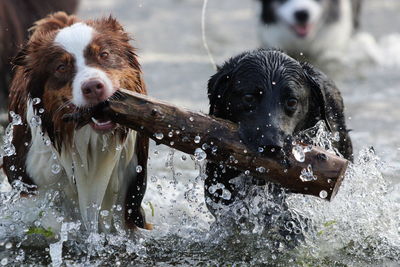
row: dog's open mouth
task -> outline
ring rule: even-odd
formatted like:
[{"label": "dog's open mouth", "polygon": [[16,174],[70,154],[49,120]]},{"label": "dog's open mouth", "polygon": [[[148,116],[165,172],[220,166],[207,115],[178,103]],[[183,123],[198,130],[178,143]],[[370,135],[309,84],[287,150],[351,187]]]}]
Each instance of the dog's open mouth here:
[{"label": "dog's open mouth", "polygon": [[113,122],[108,118],[103,116],[95,116],[91,117],[91,122],[89,123],[92,128],[96,131],[101,132],[108,132],[114,130],[117,126],[117,124]]},{"label": "dog's open mouth", "polygon": [[79,109],[75,111],[77,112],[65,114],[62,118],[64,122],[74,122],[77,129],[89,124],[94,131],[101,133],[107,133],[115,130],[118,126],[117,122],[113,122],[112,115],[108,111],[107,106],[108,108],[108,101],[104,101],[95,106]]},{"label": "dog's open mouth", "polygon": [[306,38],[308,36],[312,29],[313,28],[312,24],[296,24],[291,26],[292,30],[300,37],[302,38]]}]

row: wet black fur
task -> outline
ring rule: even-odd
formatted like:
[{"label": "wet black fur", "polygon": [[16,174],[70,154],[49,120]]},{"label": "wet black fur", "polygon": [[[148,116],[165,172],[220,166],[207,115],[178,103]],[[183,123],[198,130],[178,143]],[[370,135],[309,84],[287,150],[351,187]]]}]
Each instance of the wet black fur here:
[{"label": "wet black fur", "polygon": [[[340,92],[333,82],[324,74],[309,64],[299,62],[279,51],[261,49],[256,51],[246,52],[230,59],[221,66],[216,74],[211,77],[208,84],[208,94],[210,102],[210,115],[229,120],[239,124],[239,129],[243,142],[250,148],[256,151],[261,147],[265,153],[273,157],[279,157],[286,144],[292,141],[294,135],[313,126],[320,120],[324,120],[332,132],[338,132],[341,140],[334,144],[338,151],[347,159],[352,159],[352,145],[345,122],[343,101]],[[228,167],[224,169],[216,164],[209,162],[206,167],[207,177],[205,183],[205,193],[209,209],[214,213],[213,203],[220,203],[228,205],[238,199],[238,191],[242,188],[237,188],[229,181],[242,173]],[[230,200],[221,199],[222,190],[218,190],[212,195],[207,188],[220,182],[233,194]],[[288,100],[293,101],[293,98],[297,99],[297,104],[294,109],[287,106]],[[278,201],[284,201],[281,197]]]}]

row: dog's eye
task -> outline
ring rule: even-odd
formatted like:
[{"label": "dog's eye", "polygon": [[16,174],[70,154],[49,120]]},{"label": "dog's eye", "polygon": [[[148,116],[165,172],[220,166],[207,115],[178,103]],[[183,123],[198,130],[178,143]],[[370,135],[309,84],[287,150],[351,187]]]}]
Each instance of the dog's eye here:
[{"label": "dog's eye", "polygon": [[294,109],[296,108],[298,104],[298,100],[295,98],[289,98],[286,102],[286,106],[290,109]]},{"label": "dog's eye", "polygon": [[109,56],[109,53],[105,51],[104,51],[100,53],[99,57],[104,60],[105,58],[106,60]]},{"label": "dog's eye", "polygon": [[61,64],[57,66],[56,71],[60,73],[63,73],[67,71],[67,66],[65,64]]},{"label": "dog's eye", "polygon": [[249,94],[247,94],[242,97],[243,102],[249,105],[254,104],[255,100],[256,100],[254,96],[255,95]]}]

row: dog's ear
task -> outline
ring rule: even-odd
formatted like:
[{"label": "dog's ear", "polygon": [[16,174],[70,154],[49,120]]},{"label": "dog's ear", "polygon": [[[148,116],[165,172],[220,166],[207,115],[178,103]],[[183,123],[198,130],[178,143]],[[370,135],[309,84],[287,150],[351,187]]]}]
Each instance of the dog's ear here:
[{"label": "dog's ear", "polygon": [[208,96],[210,104],[210,108],[209,113],[211,115],[216,115],[219,113],[220,99],[223,99],[227,90],[229,81],[231,77],[231,71],[223,67],[217,67],[218,71],[217,73],[212,76],[208,82]]},{"label": "dog's ear", "polygon": [[59,29],[61,29],[65,27],[70,26],[76,22],[78,22],[77,21],[76,17],[60,11],[55,13],[51,14],[44,18],[35,22],[33,28],[32,26],[29,30],[32,35],[36,33],[38,34],[53,31]]},{"label": "dog's ear", "polygon": [[309,84],[312,96],[316,99],[317,107],[319,109],[320,119],[325,121],[327,129],[330,131],[332,131],[329,115],[329,106],[327,98],[326,86],[331,83],[328,77],[323,73],[315,68],[311,65],[307,63],[302,63],[302,66],[306,80]]},{"label": "dog's ear", "polygon": [[272,6],[272,5],[273,0],[257,0],[261,2],[262,7],[261,12],[261,17],[263,22],[267,24],[276,21],[276,18],[274,10]]},{"label": "dog's ear", "polygon": [[98,20],[99,23],[104,25],[109,29],[110,29],[115,32],[120,32],[125,33],[125,32],[122,26],[118,21],[116,21],[118,20],[111,15],[110,16],[106,18],[102,18],[99,22]]},{"label": "dog's ear", "polygon": [[28,44],[26,44],[22,46],[21,47],[17,54],[12,60],[11,62],[13,66],[25,66],[26,64],[26,59],[28,52]]}]

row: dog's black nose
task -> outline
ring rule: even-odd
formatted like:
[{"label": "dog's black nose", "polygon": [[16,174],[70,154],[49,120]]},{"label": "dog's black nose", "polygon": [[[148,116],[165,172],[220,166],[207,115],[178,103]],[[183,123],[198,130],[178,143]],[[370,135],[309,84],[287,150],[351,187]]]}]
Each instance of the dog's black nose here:
[{"label": "dog's black nose", "polygon": [[308,21],[309,17],[309,12],[306,10],[299,10],[295,12],[294,15],[295,18],[298,23],[306,23]]}]

